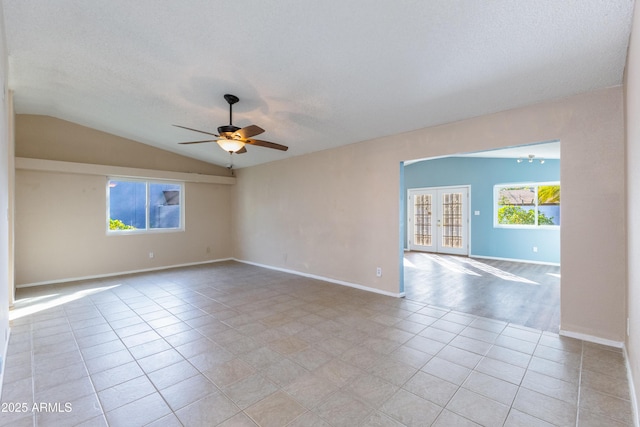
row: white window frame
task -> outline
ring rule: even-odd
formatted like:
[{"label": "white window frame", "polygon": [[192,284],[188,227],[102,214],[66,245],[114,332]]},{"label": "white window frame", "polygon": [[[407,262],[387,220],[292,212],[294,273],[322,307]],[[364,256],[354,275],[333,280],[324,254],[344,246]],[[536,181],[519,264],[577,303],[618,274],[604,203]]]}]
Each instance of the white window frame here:
[{"label": "white window frame", "polygon": [[[561,186],[560,181],[539,182],[535,181],[533,182],[522,182],[499,184],[494,184],[493,199],[493,222],[494,228],[529,229],[559,229],[562,224],[554,225],[538,225],[538,187],[556,185]],[[498,211],[502,205],[499,205],[499,197],[500,189],[505,187],[535,187],[535,203],[534,207],[535,213],[535,224],[502,224],[498,222]]]},{"label": "white window frame", "polygon": [[[148,234],[182,232],[185,230],[185,183],[181,181],[154,179],[146,179],[112,176],[108,176],[106,183],[106,229],[107,235],[119,235]],[[139,228],[131,230],[110,230],[110,181],[142,183],[145,184],[145,229]],[[149,189],[151,184],[156,184],[163,185],[167,184],[180,186],[180,198],[179,202],[180,210],[180,223],[179,227],[171,228],[149,228],[150,205],[149,198]]]}]

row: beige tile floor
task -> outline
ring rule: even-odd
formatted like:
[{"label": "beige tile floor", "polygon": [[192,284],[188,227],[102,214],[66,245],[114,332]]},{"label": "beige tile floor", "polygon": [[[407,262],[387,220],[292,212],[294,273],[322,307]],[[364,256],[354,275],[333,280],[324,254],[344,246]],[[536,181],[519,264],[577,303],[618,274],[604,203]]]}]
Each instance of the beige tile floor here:
[{"label": "beige tile floor", "polygon": [[2,392],[1,426],[182,426],[472,426],[616,426],[633,425],[623,353],[618,350],[506,323],[237,263],[227,262],[218,264],[20,290],[16,304]]}]

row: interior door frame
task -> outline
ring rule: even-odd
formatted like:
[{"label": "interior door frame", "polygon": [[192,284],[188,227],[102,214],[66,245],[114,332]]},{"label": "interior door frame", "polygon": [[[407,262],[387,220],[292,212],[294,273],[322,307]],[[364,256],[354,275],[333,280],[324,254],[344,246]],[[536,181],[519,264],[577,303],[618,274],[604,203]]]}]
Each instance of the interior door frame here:
[{"label": "interior door frame", "polygon": [[[463,208],[463,216],[465,224],[463,224],[463,249],[452,253],[458,255],[467,256],[470,254],[471,242],[471,223],[470,219],[471,211],[471,185],[452,185],[450,186],[424,187],[407,189],[406,200],[406,213],[407,217],[406,222],[407,225],[406,230],[407,248],[412,251],[412,244],[414,224],[412,220],[413,213],[412,198],[411,200],[412,192],[430,192],[435,193],[434,203],[439,203],[437,195],[439,191],[445,191],[459,189],[464,189],[466,193],[466,204]],[[437,226],[434,225],[434,236],[436,240],[433,245],[434,250],[426,252],[439,253],[451,253],[449,252],[439,252],[437,248],[438,246],[437,242],[440,238],[437,234]],[[436,217],[434,224],[438,221]]]}]

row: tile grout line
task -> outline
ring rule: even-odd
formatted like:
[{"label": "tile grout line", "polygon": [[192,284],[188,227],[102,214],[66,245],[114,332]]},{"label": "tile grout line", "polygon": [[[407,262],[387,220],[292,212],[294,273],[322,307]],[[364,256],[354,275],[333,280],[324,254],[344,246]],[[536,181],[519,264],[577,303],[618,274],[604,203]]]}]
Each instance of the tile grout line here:
[{"label": "tile grout line", "polygon": [[[252,418],[249,414],[245,412],[245,409],[241,409],[225,392],[212,381],[198,368],[186,357],[181,354],[171,343],[167,341],[165,336],[158,334],[173,350],[178,352],[184,359],[188,363],[201,375],[205,377],[218,390],[217,392],[224,396],[232,402],[239,410],[239,412],[235,414],[223,421],[223,422],[235,416],[240,413],[244,414],[257,424],[257,421]],[[142,371],[154,388],[155,389],[171,411],[174,416],[179,419],[176,414],[176,413],[166,400],[154,382],[149,378],[149,374],[139,365],[138,360],[130,351],[129,347],[123,343]],[[151,325],[133,308],[132,309],[129,303],[128,303],[119,296],[118,298],[141,318],[153,331],[157,333],[156,328]],[[199,295],[210,300],[219,304],[223,305],[229,309],[233,309],[233,308],[224,303],[218,301],[196,290],[195,292]],[[200,308],[193,305],[179,296],[168,291],[166,291],[174,297],[179,299],[190,306],[194,309],[201,310]],[[205,339],[216,345],[221,345],[214,341],[211,337],[201,334],[197,329],[189,325],[192,330],[198,332]],[[224,322],[225,321],[219,321],[224,324],[230,328],[237,331],[236,328]],[[167,311],[172,315],[176,316],[166,308],[160,304],[161,309]],[[164,417],[163,416],[150,422],[154,422]],[[268,396],[254,403],[254,404],[259,402],[267,398]],[[186,407],[195,402],[192,402],[179,409]],[[142,292],[141,294],[148,298],[151,298]],[[206,317],[211,314],[204,311]],[[198,401],[206,397],[205,396],[195,400]],[[266,381],[270,381],[269,379],[265,377]],[[189,324],[181,320],[182,323]],[[307,412],[311,411],[305,408]],[[283,389],[279,387],[279,391]],[[259,374],[260,375],[264,377],[265,375]],[[123,340],[118,336],[121,341]],[[235,381],[237,382],[241,380]],[[237,332],[241,333],[240,331]],[[284,355],[281,356],[285,357]]]},{"label": "tile grout line", "polygon": [[[101,401],[93,379],[86,362],[85,356],[81,350],[77,339],[76,332],[68,318],[68,313],[63,305],[63,310],[64,310],[66,319],[69,324],[70,329],[75,343],[78,349],[84,368],[86,371],[94,393],[100,407],[101,414],[108,426],[108,423],[105,411]],[[104,320],[108,323],[106,319],[97,307],[94,301],[90,298],[91,305],[100,315]]]},{"label": "tile grout line", "polygon": [[[149,373],[141,366],[137,357],[131,352],[131,348],[123,341],[123,337],[120,336],[112,326],[110,321],[105,318],[105,320],[109,325],[118,338],[141,371],[142,371],[143,375],[153,387],[155,391],[159,396],[173,415],[178,418],[173,409],[158,387],[156,385],[149,376]],[[114,293],[115,296],[130,310],[132,310],[135,314],[139,318],[156,333],[155,327],[149,324],[147,320],[142,317],[135,309],[118,294]],[[162,340],[168,344],[170,348],[177,352],[192,366],[201,374],[200,370],[193,366],[189,360],[176,350],[172,344],[166,340],[166,337],[158,334]],[[113,408],[110,412],[118,409],[129,404],[133,403],[153,394],[152,392],[130,402],[128,402],[116,408]],[[150,420],[147,424],[155,422],[170,414],[165,414],[153,420]],[[138,292],[146,298],[151,299],[150,297],[136,289],[137,293]],[[110,388],[117,386],[131,380],[131,379],[123,382],[109,387]],[[165,307],[160,306],[162,310],[169,311]],[[104,414],[106,420],[106,411]]]},{"label": "tile grout line", "polygon": [[[35,403],[35,380],[36,376],[35,359],[35,352],[34,341],[33,332],[34,334],[33,327],[33,322],[31,318],[29,318],[29,335],[30,345],[31,367],[31,385],[32,403]],[[32,418],[33,426],[37,427],[37,414],[32,412]]]},{"label": "tile grout line", "polygon": [[[95,386],[93,375],[123,365],[119,365],[109,368],[91,374],[87,365],[86,360],[84,355],[81,350],[80,352],[83,362],[84,366],[87,371],[89,378],[95,393],[96,398],[100,406],[101,411],[105,421],[108,425],[110,424],[107,418],[107,411],[105,411],[98,391]],[[110,330],[117,336],[117,340],[122,343],[143,373],[146,377],[146,372],[142,368],[137,362],[137,359],[131,354],[130,350],[122,340],[122,338],[118,335],[108,319],[104,315],[104,314],[97,304],[90,298],[89,299],[95,309],[109,326]],[[149,395],[145,395],[131,402],[128,402],[116,408],[113,408],[112,411],[128,404],[137,401]],[[127,380],[120,383],[110,386],[104,390],[120,385],[131,380]],[[124,302],[116,293],[111,293],[115,296],[121,301]],[[101,345],[106,343],[100,343],[93,346],[86,347],[88,348],[93,347],[97,345]],[[74,331],[74,338],[77,346],[77,340]],[[114,353],[116,351],[105,354],[106,355]],[[154,387],[155,389],[155,384],[154,384],[149,380]],[[79,350],[80,350],[80,346],[78,346]]]},{"label": "tile grout line", "polygon": [[[529,368],[534,357],[535,357],[535,353],[538,348],[541,344],[540,343],[544,331],[540,331],[540,333],[536,342],[536,345],[531,354],[524,373],[522,380],[518,386],[518,390],[510,407],[509,413],[513,410],[513,405],[521,389],[526,389],[528,388],[523,386],[524,379],[528,372],[529,372]],[[527,414],[533,417],[544,422],[546,420],[542,420],[538,417],[531,414]]]},{"label": "tile grout line", "polygon": [[[486,352],[475,364],[473,368],[470,368],[470,371],[464,379],[462,380],[460,385],[455,384],[457,386],[456,390],[447,401],[442,408],[438,416],[434,421],[434,423],[438,422],[438,421],[443,415],[448,405],[463,387],[464,384],[475,370],[475,369],[486,356]],[[460,336],[467,338],[471,338],[460,334],[465,330],[470,327],[471,324],[479,318],[479,317],[473,314],[474,320],[465,326],[460,332],[456,333],[456,336],[451,340],[441,349],[433,356],[435,357],[439,355],[442,351],[450,345],[451,341]],[[456,413],[457,415],[462,417],[472,422],[476,421],[471,420],[465,416]],[[437,326],[433,326],[434,328],[439,329]],[[453,312],[450,309],[448,313]],[[487,353],[493,345],[493,343],[487,352]],[[446,315],[445,313],[440,319]],[[467,351],[469,350],[462,349],[461,350]],[[427,326],[432,328],[432,325]],[[453,348],[458,348],[457,346]],[[454,361],[450,363],[455,363]],[[472,392],[474,391],[468,390]]]},{"label": "tile grout line", "polygon": [[582,390],[582,379],[583,369],[584,355],[585,347],[584,340],[581,344],[580,362],[579,366],[580,366],[579,372],[578,385],[578,390],[576,404],[576,427],[579,425],[580,406],[580,402]]}]

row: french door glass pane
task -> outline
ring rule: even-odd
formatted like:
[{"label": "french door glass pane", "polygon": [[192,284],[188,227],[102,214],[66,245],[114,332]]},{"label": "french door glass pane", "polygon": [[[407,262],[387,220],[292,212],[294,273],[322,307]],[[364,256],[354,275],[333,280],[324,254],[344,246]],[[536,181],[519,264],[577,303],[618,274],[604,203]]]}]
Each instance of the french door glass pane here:
[{"label": "french door glass pane", "polygon": [[422,246],[432,246],[432,241],[432,195],[416,195],[414,198],[414,244]]},{"label": "french door glass pane", "polygon": [[442,208],[442,246],[452,248],[462,248],[462,239],[463,225],[462,220],[463,216],[462,205],[462,193],[443,193]]}]

